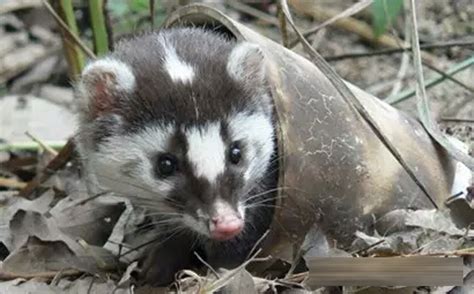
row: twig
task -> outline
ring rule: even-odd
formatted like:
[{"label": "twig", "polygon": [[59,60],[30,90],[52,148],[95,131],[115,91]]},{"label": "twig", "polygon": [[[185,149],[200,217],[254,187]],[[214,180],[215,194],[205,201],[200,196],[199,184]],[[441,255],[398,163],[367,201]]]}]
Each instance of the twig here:
[{"label": "twig", "polygon": [[150,26],[152,30],[154,29],[155,21],[155,4],[156,4],[155,0],[149,0],[150,18]]},{"label": "twig", "polygon": [[474,119],[464,118],[447,117],[442,117],[441,120],[449,122],[449,121],[454,122],[463,122],[474,123]]},{"label": "twig", "polygon": [[285,17],[279,4],[277,4],[278,10],[279,28],[282,38],[282,43],[284,47],[289,48],[288,30]]},{"label": "twig", "polygon": [[286,0],[281,0],[282,9],[286,17],[288,22],[301,40],[304,48],[310,56],[312,61],[325,75],[348,105],[366,122],[377,137],[392,154],[404,169],[410,177],[416,184],[436,209],[439,209],[433,198],[425,187],[416,176],[411,167],[408,165],[399,152],[394,146],[389,139],[381,130],[379,126],[360,102],[354,95],[343,81],[334,71],[329,65],[314,49],[303,36],[292,20]]},{"label": "twig", "polygon": [[[340,60],[357,58],[370,57],[382,55],[386,55],[395,54],[407,51],[412,50],[412,46],[404,46],[400,48],[391,48],[368,52],[354,53],[345,54],[330,56],[323,56],[328,61],[340,61]],[[420,49],[426,50],[431,49],[438,49],[456,47],[474,47],[474,41],[454,41],[442,42],[427,44],[420,44]]]},{"label": "twig", "polygon": [[474,256],[474,247],[470,247],[470,248],[459,249],[457,250],[445,252],[438,252],[423,254],[415,254],[401,255],[404,256],[409,256],[407,257],[414,256]]},{"label": "twig", "polygon": [[[330,25],[331,26],[356,34],[363,39],[369,42],[379,46],[394,48],[398,48],[402,46],[409,46],[398,38],[387,34],[384,34],[380,36],[375,36],[374,32],[371,26],[364,22],[351,17],[347,17],[338,20]],[[315,1],[297,0],[291,0],[292,6],[301,13],[309,15],[320,20],[326,20],[332,18],[339,13],[330,9],[314,9],[314,5]],[[436,57],[427,52],[422,52],[422,58],[427,61],[434,61]]]},{"label": "twig", "polygon": [[114,43],[113,26],[112,24],[109,10],[107,9],[109,0],[104,0],[104,5],[103,14],[104,12],[105,25],[107,33],[108,43],[109,47],[109,51],[113,51],[114,47]]},{"label": "twig", "polygon": [[446,79],[447,79],[455,83],[464,88],[472,93],[474,93],[474,88],[455,78],[450,75],[449,75],[443,71],[432,65],[427,62],[422,62],[423,65],[438,73]]},{"label": "twig", "polygon": [[415,5],[414,0],[410,0],[412,28],[412,41],[414,64],[416,73],[417,83],[416,89],[417,105],[419,118],[427,132],[455,159],[466,165],[469,169],[474,170],[474,159],[459,149],[441,132],[430,114],[429,104],[424,84],[423,72],[420,52],[418,34],[417,30],[418,30]]},{"label": "twig", "polygon": [[[396,76],[396,80],[394,84],[390,93],[390,95],[395,95],[400,92],[400,91],[402,87],[402,83],[409,67],[410,61],[410,57],[409,52],[404,52],[402,55],[401,60],[401,64],[398,72]],[[404,25],[404,29],[405,39],[410,39],[410,34],[411,30],[410,28],[410,24],[407,20]],[[402,4],[404,10],[406,11],[406,4],[404,0]],[[384,1],[384,7],[386,10],[386,4]],[[404,46],[399,46],[402,47]]]},{"label": "twig", "polygon": [[204,260],[198,253],[194,251],[194,255],[198,258],[198,260],[204,264],[215,276],[218,280],[220,277],[220,276],[211,265]]},{"label": "twig", "polygon": [[264,234],[256,241],[252,248],[249,252],[246,258],[247,259],[249,259],[253,253],[262,241],[266,238],[270,231],[271,230],[266,230]]},{"label": "twig", "polygon": [[287,279],[294,274],[294,272],[301,258],[314,246],[310,246],[309,248],[304,248],[301,246],[292,261],[291,266],[287,273],[285,275],[284,279]]},{"label": "twig", "polygon": [[65,31],[68,36],[74,40],[74,41],[89,58],[94,59],[96,58],[95,54],[71,31],[67,25],[56,12],[53,8],[48,2],[47,0],[42,0],[42,1],[44,5],[50,13],[60,26]]},{"label": "twig", "polygon": [[47,165],[45,169],[41,172],[20,191],[19,195],[28,199],[34,191],[43,183],[47,180],[58,170],[65,166],[69,161],[72,156],[74,149],[74,144],[71,138],[66,144],[60,151],[57,156],[50,161]]},{"label": "twig", "polygon": [[49,154],[53,156],[55,156],[57,155],[57,151],[53,149],[53,148],[49,146],[44,142],[30,133],[31,132],[26,131],[25,134],[29,137],[35,142],[43,149]]},{"label": "twig", "polygon": [[[343,18],[351,16],[359,12],[364,9],[371,4],[374,0],[363,0],[356,3],[340,13],[328,19],[322,23],[302,33],[305,38],[307,38],[317,32],[321,29]],[[295,38],[290,42],[288,48],[292,48],[300,42],[300,38]]]},{"label": "twig", "polygon": [[260,249],[255,252],[255,254],[251,256],[251,258],[246,261],[236,268],[227,273],[219,279],[211,284],[208,289],[209,293],[213,293],[218,290],[225,286],[227,282],[243,269],[250,263],[252,262],[254,258],[260,254],[261,250],[262,249]]},{"label": "twig", "polygon": [[7,280],[12,280],[20,278],[21,279],[26,279],[26,280],[35,278],[42,279],[46,279],[48,280],[53,279],[60,272],[63,277],[68,276],[68,277],[77,276],[83,274],[83,272],[78,270],[72,269],[67,270],[55,271],[51,271],[32,273],[19,273],[11,272],[0,270],[0,280],[6,281]]},{"label": "twig", "polygon": [[[397,94],[397,95],[386,98],[384,101],[391,104],[396,104],[405,100],[415,95],[416,93],[416,88],[411,88],[413,89],[408,89]],[[474,54],[472,56],[461,62],[456,64],[445,72],[446,75],[452,76],[461,71],[466,69],[474,64]],[[447,78],[444,76],[440,76],[427,80],[425,85],[425,89],[428,89],[440,83]]]},{"label": "twig", "polygon": [[279,23],[278,19],[270,15],[250,6],[234,0],[229,0],[231,1],[226,1],[226,4],[234,9],[252,16],[257,18],[263,21],[278,27],[280,23]]},{"label": "twig", "polygon": [[352,253],[350,254],[353,255],[357,255],[370,249],[386,241],[383,239],[380,240],[363,248]]},{"label": "twig", "polygon": [[[398,47],[398,41],[392,36],[385,34],[378,37],[374,35],[372,27],[366,23],[358,20],[352,17],[345,17],[338,20],[331,24],[333,27],[354,33],[361,37],[363,39],[378,46],[389,47]],[[308,15],[318,20],[325,21],[338,15],[338,12],[330,9],[315,9],[314,5],[316,1],[296,0],[291,0],[291,5],[300,13]]]},{"label": "twig", "polygon": [[14,179],[0,177],[0,187],[4,187],[16,189],[20,189],[24,188],[27,184],[24,182],[19,181]]}]

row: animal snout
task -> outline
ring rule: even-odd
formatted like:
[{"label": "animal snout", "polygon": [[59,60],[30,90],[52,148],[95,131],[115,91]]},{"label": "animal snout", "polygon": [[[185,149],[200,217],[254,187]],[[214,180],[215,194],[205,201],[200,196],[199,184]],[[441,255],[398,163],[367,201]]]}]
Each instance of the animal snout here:
[{"label": "animal snout", "polygon": [[242,230],[244,226],[244,221],[240,216],[236,215],[219,215],[221,216],[212,217],[210,225],[210,232],[212,238],[219,241],[223,241],[231,239],[238,235]]}]

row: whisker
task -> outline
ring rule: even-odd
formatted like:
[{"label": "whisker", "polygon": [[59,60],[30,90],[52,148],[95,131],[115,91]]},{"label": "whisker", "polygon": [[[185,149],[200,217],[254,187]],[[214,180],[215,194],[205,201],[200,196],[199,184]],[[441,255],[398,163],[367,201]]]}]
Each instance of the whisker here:
[{"label": "whisker", "polygon": [[[267,194],[278,191],[283,190],[286,188],[284,187],[278,187],[276,188],[270,189],[253,195],[249,195],[247,199],[243,202],[245,203],[258,197],[261,196],[267,195]],[[278,198],[278,196],[274,197],[277,198]],[[282,196],[284,196],[283,194]]]},{"label": "whisker", "polygon": [[[155,245],[158,246],[162,244],[179,233],[183,231],[183,228],[177,227],[176,227],[174,232],[169,236],[163,240],[161,240],[163,236],[161,235],[156,238],[153,239],[137,246],[121,254],[119,257],[120,258],[131,253],[131,252],[136,251],[142,248],[153,244]],[[154,244],[156,242],[159,242],[157,241],[162,241],[157,244]]]}]

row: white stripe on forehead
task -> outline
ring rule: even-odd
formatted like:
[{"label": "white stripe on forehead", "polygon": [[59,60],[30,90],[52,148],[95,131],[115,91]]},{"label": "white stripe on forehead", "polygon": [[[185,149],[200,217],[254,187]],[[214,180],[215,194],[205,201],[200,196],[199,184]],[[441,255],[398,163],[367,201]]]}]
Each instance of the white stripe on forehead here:
[{"label": "white stripe on forehead", "polygon": [[220,134],[220,123],[211,123],[201,128],[193,127],[185,132],[188,144],[188,151],[187,155],[188,161],[192,164],[195,171],[195,176],[205,178],[211,183],[214,183],[217,177],[224,172],[226,163],[225,158],[225,145]]},{"label": "white stripe on forehead", "polygon": [[177,54],[176,50],[170,42],[163,35],[159,35],[158,39],[164,50],[164,66],[166,70],[173,82],[191,83],[193,81],[195,73],[193,67],[184,61],[180,59]]}]

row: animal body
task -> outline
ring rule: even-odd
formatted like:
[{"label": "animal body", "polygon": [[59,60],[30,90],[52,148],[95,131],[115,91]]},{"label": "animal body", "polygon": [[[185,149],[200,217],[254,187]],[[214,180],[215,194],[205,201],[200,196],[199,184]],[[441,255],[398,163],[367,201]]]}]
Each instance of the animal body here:
[{"label": "animal body", "polygon": [[243,262],[256,242],[270,226],[276,193],[278,167],[273,104],[265,76],[265,56],[256,44],[230,40],[216,33],[197,28],[178,28],[143,34],[119,43],[111,54],[90,63],[84,70],[76,89],[80,112],[80,125],[76,140],[91,192],[111,191],[129,198],[132,204],[145,210],[158,239],[141,262],[143,277],[149,284],[160,285],[172,282],[175,273],[194,264],[196,251],[214,267],[233,267]]}]

